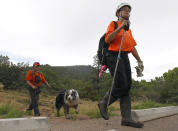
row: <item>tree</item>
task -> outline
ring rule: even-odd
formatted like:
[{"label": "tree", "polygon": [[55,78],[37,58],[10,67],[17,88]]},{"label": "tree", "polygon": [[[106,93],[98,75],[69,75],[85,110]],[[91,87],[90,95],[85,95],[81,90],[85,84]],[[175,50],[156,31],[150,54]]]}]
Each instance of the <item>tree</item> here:
[{"label": "tree", "polygon": [[96,54],[93,58],[94,60],[92,67],[93,67],[92,74],[90,78],[93,84],[93,85],[96,89],[99,95],[100,92],[100,88],[101,88],[99,85],[99,80],[100,82],[98,75],[99,74],[101,65],[99,64],[99,60]]},{"label": "tree", "polygon": [[[20,79],[22,74],[23,74],[24,69],[27,68],[28,65],[23,63],[19,63],[16,65],[9,61],[9,60],[8,56],[4,56],[0,55],[0,83],[1,81],[4,85],[4,87],[5,89],[12,88],[10,89],[15,88],[21,88],[20,84],[21,86],[22,84],[21,79]],[[24,79],[22,80],[23,82],[24,84]]]}]

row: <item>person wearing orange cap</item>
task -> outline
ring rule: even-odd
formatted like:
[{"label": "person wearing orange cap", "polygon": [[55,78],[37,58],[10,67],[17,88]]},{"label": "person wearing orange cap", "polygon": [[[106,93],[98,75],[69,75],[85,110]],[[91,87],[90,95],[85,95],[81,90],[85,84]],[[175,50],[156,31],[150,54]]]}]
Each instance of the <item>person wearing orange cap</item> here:
[{"label": "person wearing orange cap", "polygon": [[[107,107],[118,99],[120,99],[120,104],[121,114],[122,118],[121,125],[126,126],[130,126],[138,128],[142,128],[143,127],[143,123],[134,121],[131,116],[131,106],[130,89],[132,85],[131,71],[130,62],[128,56],[129,52],[130,53],[134,56],[138,63],[138,67],[137,68],[140,72],[137,71],[138,75],[137,76],[141,77],[142,75],[143,67],[144,69],[143,63],[135,47],[136,43],[132,35],[131,29],[129,29],[129,24],[130,24],[129,20],[130,14],[132,8],[131,8],[130,4],[126,3],[121,3],[117,8],[116,12],[116,16],[118,17],[117,25],[118,25],[117,29],[115,29],[115,25],[113,21],[109,24],[108,28],[106,33],[105,40],[109,45],[108,50],[106,54],[106,62],[110,72],[113,77],[115,73],[115,78],[113,83],[113,87],[109,90],[108,91],[103,98],[98,104],[99,109],[102,117],[106,120],[108,120],[109,119]],[[117,67],[116,66],[118,59],[120,60]],[[122,48],[121,45],[121,40],[123,43]],[[124,38],[123,36],[124,32],[125,33]],[[116,68],[116,74],[115,72],[115,67]],[[119,53],[120,49],[122,51]]]},{"label": "person wearing orange cap", "polygon": [[40,92],[40,87],[42,84],[42,83],[46,84],[50,89],[51,87],[45,79],[43,74],[41,74],[43,73],[39,71],[40,69],[40,63],[38,62],[34,62],[33,66],[33,70],[29,70],[27,74],[25,79],[28,86],[29,94],[30,94],[31,102],[28,109],[27,108],[27,112],[29,110],[34,110],[34,115],[36,116],[40,116],[39,107],[38,109],[39,94],[41,91]]}]

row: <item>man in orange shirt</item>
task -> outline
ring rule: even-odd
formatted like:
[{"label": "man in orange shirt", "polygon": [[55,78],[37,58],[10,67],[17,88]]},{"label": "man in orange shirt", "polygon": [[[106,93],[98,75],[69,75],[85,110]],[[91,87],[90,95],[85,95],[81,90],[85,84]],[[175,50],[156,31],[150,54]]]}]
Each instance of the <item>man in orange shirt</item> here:
[{"label": "man in orange shirt", "polygon": [[129,28],[129,20],[131,10],[131,6],[127,3],[121,3],[118,7],[116,12],[116,16],[118,17],[117,25],[118,23],[118,27],[116,30],[115,27],[114,22],[111,22],[108,27],[105,38],[106,43],[110,44],[109,45],[108,51],[106,54],[106,62],[110,72],[113,77],[119,52],[123,33],[124,29],[126,30],[123,41],[123,44],[121,49],[121,53],[115,77],[114,85],[112,88],[112,92],[108,91],[98,105],[100,112],[102,116],[105,120],[108,120],[109,118],[107,110],[107,106],[111,104],[119,98],[120,100],[120,104],[121,114],[122,118],[121,125],[126,126],[130,126],[138,128],[142,128],[143,124],[142,123],[133,121],[131,117],[131,106],[130,91],[132,79],[131,76],[131,71],[130,62],[128,57],[128,53],[132,53],[132,54],[135,58],[137,60],[139,69],[143,70],[143,63],[139,56],[137,51],[135,47],[136,43]]},{"label": "man in orange shirt", "polygon": [[27,74],[25,79],[28,85],[28,89],[30,94],[31,100],[31,102],[28,109],[26,110],[30,110],[34,109],[34,115],[36,116],[40,116],[40,114],[38,106],[39,95],[40,91],[40,87],[42,84],[42,83],[46,84],[50,89],[50,86],[46,80],[45,79],[43,74],[41,73],[43,72],[39,72],[40,67],[39,69],[40,63],[38,62],[34,62],[33,66],[33,70],[29,70]]}]

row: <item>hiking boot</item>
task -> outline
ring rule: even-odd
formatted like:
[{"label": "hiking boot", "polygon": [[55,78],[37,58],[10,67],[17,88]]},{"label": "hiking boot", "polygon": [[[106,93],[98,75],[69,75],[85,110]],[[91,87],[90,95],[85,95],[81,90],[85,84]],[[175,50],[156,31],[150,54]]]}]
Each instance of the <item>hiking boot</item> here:
[{"label": "hiking boot", "polygon": [[137,122],[134,121],[131,116],[131,100],[129,94],[120,98],[120,104],[121,114],[122,118],[121,125],[125,126],[129,126],[137,128],[141,128],[145,125],[143,123]]},{"label": "hiking boot", "polygon": [[40,113],[37,105],[35,108],[34,106],[34,115],[36,116],[40,116]]},{"label": "hiking boot", "polygon": [[40,113],[36,114],[34,115],[36,116],[40,116]]},{"label": "hiking boot", "polygon": [[[107,103],[108,103],[110,92],[108,91],[103,98],[103,100],[98,103],[98,107],[100,111],[101,116],[106,120],[110,119],[109,118],[107,107]],[[115,99],[111,94],[110,99],[108,106],[113,103],[116,99]]]},{"label": "hiking boot", "polygon": [[33,106],[31,102],[29,106],[26,110],[26,111],[30,111],[33,110]]},{"label": "hiking boot", "polygon": [[107,108],[107,104],[104,104],[101,100],[98,104],[98,105],[100,112],[101,116],[106,120],[110,119],[109,118]]},{"label": "hiking boot", "polygon": [[129,126],[137,128],[143,128],[144,124],[140,122],[136,122],[132,120],[130,121],[121,121],[121,125],[124,126]]}]

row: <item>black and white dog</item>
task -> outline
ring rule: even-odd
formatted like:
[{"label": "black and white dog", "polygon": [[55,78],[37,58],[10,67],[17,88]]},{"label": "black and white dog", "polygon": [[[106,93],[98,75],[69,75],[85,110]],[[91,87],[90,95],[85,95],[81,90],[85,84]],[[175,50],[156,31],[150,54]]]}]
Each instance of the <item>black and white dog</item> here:
[{"label": "black and white dog", "polygon": [[57,115],[59,118],[60,114],[59,112],[61,108],[63,105],[65,117],[67,119],[71,118],[69,116],[69,108],[74,108],[77,115],[79,112],[78,106],[79,102],[79,95],[77,91],[73,89],[71,89],[69,90],[62,91],[57,95],[56,99],[56,103]]}]

